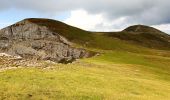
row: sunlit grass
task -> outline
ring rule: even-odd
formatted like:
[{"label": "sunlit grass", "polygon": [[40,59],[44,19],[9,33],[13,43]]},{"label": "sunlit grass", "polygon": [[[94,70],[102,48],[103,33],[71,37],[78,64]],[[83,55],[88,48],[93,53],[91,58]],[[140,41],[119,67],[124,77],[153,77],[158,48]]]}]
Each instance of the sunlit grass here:
[{"label": "sunlit grass", "polygon": [[[8,70],[0,72],[0,99],[15,100],[79,100],[170,100],[170,55],[169,51],[159,50],[150,49],[120,41],[121,40],[116,39],[108,38],[101,36],[95,36],[87,46],[85,46],[87,49],[92,50],[99,52],[100,55],[95,57],[78,60],[78,61],[71,64],[66,65],[62,64],[58,64],[46,65],[44,62],[44,66],[52,67],[51,69],[23,68]],[[77,38],[81,38],[78,35]],[[88,39],[90,37],[85,37]]]},{"label": "sunlit grass", "polygon": [[[18,99],[50,99],[60,99],[67,100],[65,99],[80,100],[84,100],[88,99],[93,100],[104,100],[102,99],[111,100],[143,100],[152,100],[150,99],[159,100],[166,100],[170,99],[170,82],[169,84],[170,77],[169,73],[169,67],[170,63],[168,58],[156,58],[152,60],[148,59],[151,57],[145,57],[145,56],[132,53],[125,53],[117,51],[111,51],[107,53],[97,57],[86,59],[81,60],[75,63],[67,65],[57,64],[54,67],[54,69],[47,69],[25,68],[5,71],[0,73],[0,95],[1,99],[9,99],[13,100]],[[160,68],[165,65],[169,65],[167,67],[163,67],[164,69]],[[161,60],[161,63],[157,60]]]}]

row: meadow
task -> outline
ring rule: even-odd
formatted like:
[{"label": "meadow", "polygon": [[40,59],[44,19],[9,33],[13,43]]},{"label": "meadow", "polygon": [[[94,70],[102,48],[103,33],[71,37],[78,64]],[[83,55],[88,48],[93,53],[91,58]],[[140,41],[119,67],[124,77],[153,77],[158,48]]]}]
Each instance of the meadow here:
[{"label": "meadow", "polygon": [[52,66],[49,68],[22,68],[7,70],[0,73],[0,99],[15,100],[152,100],[170,100],[170,58],[168,55],[168,51],[147,49],[143,49],[143,52],[132,52],[121,50],[102,50],[96,49],[96,51],[100,52],[100,55],[95,57],[82,59],[67,65],[63,64],[56,64],[46,65],[44,62],[44,66]]}]

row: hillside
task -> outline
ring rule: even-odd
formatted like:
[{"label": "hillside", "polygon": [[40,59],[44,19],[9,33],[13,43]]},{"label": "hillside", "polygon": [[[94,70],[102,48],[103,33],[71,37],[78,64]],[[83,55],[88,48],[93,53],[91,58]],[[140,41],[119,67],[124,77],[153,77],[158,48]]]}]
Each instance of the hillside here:
[{"label": "hillside", "polygon": [[[170,35],[169,35],[154,28],[148,26],[140,25],[135,25],[127,28],[120,32],[109,32],[109,34],[106,33],[106,35],[113,37],[115,37],[122,40],[126,40],[129,42],[137,43],[137,45],[145,46],[147,47],[159,49],[170,49]],[[96,36],[93,32],[89,32],[81,29],[64,24],[64,23],[53,20],[47,19],[26,19],[26,20],[38,25],[47,27],[52,31],[58,33],[66,38],[71,41],[79,44],[82,45],[92,46],[92,47],[97,45],[96,42],[100,42],[95,38],[102,38],[104,37]],[[102,44],[100,49],[103,49]],[[113,49],[111,48],[106,48],[109,49]],[[101,33],[103,33],[102,31]]]},{"label": "hillside", "polygon": [[105,33],[106,36],[118,38],[122,40],[125,40],[139,45],[151,48],[162,49],[168,49],[169,51],[170,47],[170,35],[169,35],[154,28],[148,26],[140,25],[133,25],[135,26],[131,26],[127,28],[120,32],[113,32]]},{"label": "hillside", "polygon": [[[71,39],[73,41],[75,40],[71,38],[77,38],[77,37],[72,37],[72,33],[66,31],[75,32],[75,35],[76,36],[81,33],[76,33],[77,32],[82,32],[82,36],[86,32],[81,30],[53,20],[45,19],[26,19],[24,20],[19,22],[15,24],[0,30],[0,52],[7,53],[10,55],[15,56],[19,56],[26,59],[48,60],[49,60],[61,63],[68,63],[80,58],[84,58],[93,56],[96,54],[93,52],[89,51],[82,48],[77,48],[73,46],[73,43],[71,43]],[[84,41],[85,37],[82,39],[78,38],[79,42]]]},{"label": "hillside", "polygon": [[[169,35],[151,27],[140,25],[131,26],[120,32],[90,32],[74,27],[68,25],[61,22],[49,19],[38,19],[32,18],[30,19],[26,19],[6,28],[0,30],[0,47],[4,47],[2,43],[9,43],[13,46],[19,45],[18,49],[9,47],[9,51],[6,49],[1,49],[1,52],[7,50],[8,52],[0,53],[0,99],[9,100],[49,100],[122,100],[170,100],[170,58]],[[47,52],[51,50],[49,54],[54,52],[56,54],[61,53],[61,55],[66,54],[62,52],[69,49],[72,51],[83,52],[83,54],[93,54],[91,55],[82,57],[78,54],[78,59],[80,59],[68,64],[55,63],[46,59],[42,60],[37,60],[28,56],[28,58],[24,56],[20,57],[16,55],[12,56],[6,54],[21,49],[21,53],[30,48],[41,54],[40,51]],[[50,45],[56,45],[63,48],[44,49]],[[39,42],[47,44],[44,46],[39,46]],[[75,53],[71,52],[71,57],[74,57]],[[6,34],[11,33],[11,27],[14,34]],[[42,48],[33,48],[34,46],[37,47],[37,46]],[[96,56],[93,56],[94,52]],[[54,55],[52,57],[57,58]],[[34,57],[35,54],[31,55]]]},{"label": "hillside", "polygon": [[49,19],[41,19],[32,18],[28,19],[25,19],[25,21],[28,21],[32,23],[36,24],[40,26],[44,26],[49,28],[48,29],[52,31],[53,32],[54,32],[58,33],[66,38],[71,41],[82,43],[84,43],[84,41],[88,41],[88,40],[92,39],[91,33],[87,31],[71,26],[70,26],[66,24],[55,20]]}]

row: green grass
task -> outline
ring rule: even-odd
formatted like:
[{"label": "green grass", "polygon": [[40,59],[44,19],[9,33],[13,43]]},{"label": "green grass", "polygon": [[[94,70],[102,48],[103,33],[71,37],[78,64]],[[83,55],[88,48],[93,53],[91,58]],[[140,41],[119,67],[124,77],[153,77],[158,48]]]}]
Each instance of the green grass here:
[{"label": "green grass", "polygon": [[170,99],[170,73],[169,75],[170,69],[170,58],[166,57],[150,55],[146,55],[135,53],[126,52],[118,51],[105,51],[102,55],[97,57],[85,59],[80,60],[79,62],[67,65],[58,64],[54,65],[54,69],[48,69],[26,68],[5,71],[0,73],[0,99],[9,99],[13,100],[18,99],[23,100],[37,100],[41,99],[46,100],[46,99],[51,100],[57,99],[66,100],[127,100],[152,100],[150,99],[159,100],[166,100]]},{"label": "green grass", "polygon": [[[61,26],[61,28],[52,31],[61,32],[66,37],[73,42],[78,43],[74,45],[79,47],[83,47],[100,53],[100,56],[78,60],[77,62],[70,64],[66,65],[62,64],[43,64],[46,66],[52,67],[52,69],[24,68],[21,68],[8,70],[0,72],[0,99],[13,100],[170,100],[170,51],[166,50],[160,50],[152,49],[140,46],[133,43],[105,36],[98,34],[94,34],[88,33],[79,29],[73,29],[73,27],[66,26]],[[61,24],[62,23],[54,23],[54,27],[57,24]],[[67,27],[67,30],[63,30],[66,28]]]}]

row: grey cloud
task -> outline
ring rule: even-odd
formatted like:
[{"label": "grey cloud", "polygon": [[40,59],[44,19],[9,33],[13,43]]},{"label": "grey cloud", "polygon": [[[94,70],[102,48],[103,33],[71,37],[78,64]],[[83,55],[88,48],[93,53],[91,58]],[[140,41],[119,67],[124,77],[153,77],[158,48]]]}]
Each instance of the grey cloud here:
[{"label": "grey cloud", "polygon": [[9,1],[3,0],[1,1],[0,2],[0,11],[3,10],[8,9],[10,7],[9,3],[10,5]]},{"label": "grey cloud", "polygon": [[31,10],[42,13],[49,13],[54,14],[58,12],[75,10],[76,9],[84,9],[90,13],[93,14],[101,13],[105,15],[106,18],[112,20],[121,17],[125,16],[128,18],[129,22],[134,23],[148,24],[150,25],[155,24],[159,24],[170,23],[170,10],[169,12],[170,6],[170,1],[168,0],[0,0],[0,10],[2,10],[10,8],[15,8],[20,9]]}]

